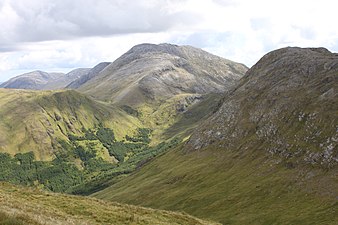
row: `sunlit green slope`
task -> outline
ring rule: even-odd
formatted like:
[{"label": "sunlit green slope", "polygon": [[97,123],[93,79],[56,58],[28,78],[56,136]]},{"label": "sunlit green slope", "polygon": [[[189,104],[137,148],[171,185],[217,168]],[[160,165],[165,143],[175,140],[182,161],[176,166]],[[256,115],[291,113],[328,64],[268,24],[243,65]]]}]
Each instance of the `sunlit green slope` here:
[{"label": "sunlit green slope", "polygon": [[126,113],[122,109],[115,108],[96,102],[85,96],[74,91],[34,91],[22,90],[0,89],[0,151],[14,154],[20,152],[24,152],[33,151],[38,159],[48,160],[53,158],[55,150],[62,149],[59,141],[68,141],[69,134],[80,135],[84,135],[84,130],[92,129],[96,127],[100,124],[105,127],[113,128],[116,137],[120,139],[129,133],[134,133],[140,125],[139,121]]}]

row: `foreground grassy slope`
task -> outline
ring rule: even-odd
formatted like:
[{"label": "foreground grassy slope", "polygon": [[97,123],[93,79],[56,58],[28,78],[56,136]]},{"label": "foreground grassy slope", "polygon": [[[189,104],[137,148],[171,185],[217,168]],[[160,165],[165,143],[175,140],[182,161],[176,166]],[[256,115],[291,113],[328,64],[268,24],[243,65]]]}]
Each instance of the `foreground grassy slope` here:
[{"label": "foreground grassy slope", "polygon": [[90,225],[99,224],[167,224],[215,224],[217,223],[208,222],[195,218],[186,214],[151,209],[103,201],[91,198],[80,197],[50,193],[37,190],[17,187],[4,183],[0,183],[0,224],[9,224],[13,225],[30,224],[36,225],[45,224],[43,225],[56,224],[92,224]]},{"label": "foreground grassy slope", "polygon": [[24,152],[33,151],[37,159],[48,160],[53,158],[53,151],[63,147],[59,145],[60,140],[68,141],[68,134],[80,135],[84,135],[84,130],[91,129],[101,124],[105,127],[113,128],[116,137],[120,139],[126,135],[134,132],[137,127],[140,127],[140,122],[134,117],[127,114],[122,110],[105,105],[94,101],[89,98],[74,91],[37,91],[0,89],[0,151],[14,154],[20,152]]},{"label": "foreground grassy slope", "polygon": [[171,210],[183,210],[188,213],[203,218],[207,218],[227,224],[338,224],[337,212],[338,206],[336,197],[338,188],[337,176],[334,170],[325,170],[306,167],[295,169],[276,164],[276,159],[268,159],[257,152],[252,154],[242,154],[210,147],[206,150],[189,153],[184,153],[178,149],[160,157],[144,167],[138,172],[110,187],[93,195],[95,197],[156,208]]}]

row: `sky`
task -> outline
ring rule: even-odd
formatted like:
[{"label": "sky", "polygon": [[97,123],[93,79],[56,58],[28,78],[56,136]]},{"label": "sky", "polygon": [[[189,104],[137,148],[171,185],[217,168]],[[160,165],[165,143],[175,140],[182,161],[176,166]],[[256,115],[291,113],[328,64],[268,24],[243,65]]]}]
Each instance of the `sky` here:
[{"label": "sky", "polygon": [[0,0],[0,82],[22,73],[39,69],[48,72],[68,72],[74,68],[87,67],[92,67],[102,61],[113,61],[135,45],[143,43],[171,43],[181,45],[189,45],[200,48],[214,54],[238,62],[243,63],[250,67],[258,61],[263,55],[272,50],[288,46],[311,47],[324,47],[333,52],[338,52],[338,33],[337,18],[338,0],[285,0],[281,1],[271,0],[113,0]]}]

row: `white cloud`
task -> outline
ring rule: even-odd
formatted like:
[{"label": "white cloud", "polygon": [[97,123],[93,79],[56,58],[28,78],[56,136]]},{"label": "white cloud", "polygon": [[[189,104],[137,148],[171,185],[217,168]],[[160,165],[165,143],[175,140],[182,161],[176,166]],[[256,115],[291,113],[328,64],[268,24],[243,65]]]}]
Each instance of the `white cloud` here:
[{"label": "white cloud", "polygon": [[68,68],[93,66],[101,61],[112,61],[136,44],[147,42],[152,43],[172,42],[178,44],[189,44],[206,50],[229,59],[244,63],[251,67],[262,55],[273,49],[288,46],[313,47],[320,46],[328,48],[332,51],[338,51],[338,28],[335,23],[338,3],[334,0],[309,1],[297,0],[272,1],[264,0],[141,0],[137,1],[117,0],[75,0],[71,1],[63,0],[0,0],[0,81],[5,79],[5,75],[12,74],[14,70],[30,70],[42,68]]}]

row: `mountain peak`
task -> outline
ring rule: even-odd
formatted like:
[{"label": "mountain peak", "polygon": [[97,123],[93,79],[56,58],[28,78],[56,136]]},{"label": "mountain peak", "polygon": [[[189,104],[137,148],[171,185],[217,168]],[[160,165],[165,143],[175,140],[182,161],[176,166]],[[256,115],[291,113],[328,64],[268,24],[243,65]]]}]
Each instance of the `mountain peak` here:
[{"label": "mountain peak", "polygon": [[337,117],[337,93],[335,89],[337,83],[338,61],[338,55],[330,52],[323,48],[292,48],[288,47],[270,52],[255,64],[246,74],[238,86],[226,95],[220,108],[191,138],[187,146],[188,148],[197,150],[212,144],[216,144],[231,149],[244,151],[246,149],[260,149],[271,155],[279,155],[284,160],[295,164],[310,163],[330,167],[338,164],[337,151],[332,150],[337,147],[338,136],[336,131]]},{"label": "mountain peak", "polygon": [[80,90],[98,99],[110,101],[114,98],[114,102],[136,105],[149,99],[153,100],[168,99],[176,95],[185,94],[197,94],[220,93],[227,89],[244,75],[248,68],[242,64],[233,62],[211,54],[200,49],[187,46],[181,46],[164,43],[160,45],[144,43],[133,47],[106,68],[96,77],[84,85],[80,87]]}]

